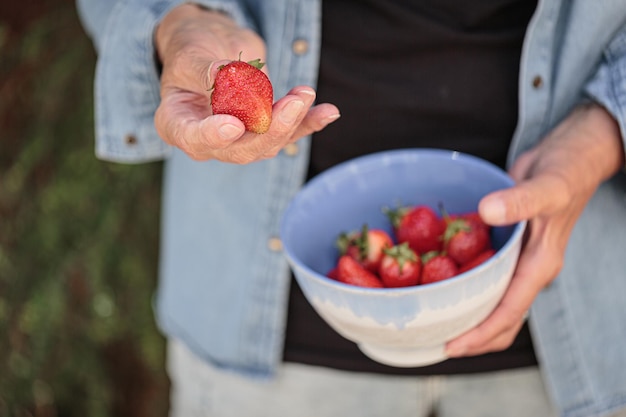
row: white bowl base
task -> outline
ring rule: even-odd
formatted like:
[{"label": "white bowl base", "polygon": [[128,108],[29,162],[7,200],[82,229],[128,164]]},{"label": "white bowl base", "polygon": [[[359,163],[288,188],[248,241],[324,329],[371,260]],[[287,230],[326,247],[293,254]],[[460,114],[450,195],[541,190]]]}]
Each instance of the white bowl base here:
[{"label": "white bowl base", "polygon": [[431,365],[448,359],[445,353],[445,344],[426,347],[419,347],[403,349],[404,348],[397,348],[383,347],[378,345],[366,344],[358,344],[359,349],[366,355],[377,362],[387,365],[397,367],[417,367]]}]

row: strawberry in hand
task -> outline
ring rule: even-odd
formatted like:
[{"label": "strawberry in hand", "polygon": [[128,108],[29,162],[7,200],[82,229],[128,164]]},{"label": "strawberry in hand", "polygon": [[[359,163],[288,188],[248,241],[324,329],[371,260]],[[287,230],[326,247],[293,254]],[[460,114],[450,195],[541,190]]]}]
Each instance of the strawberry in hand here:
[{"label": "strawberry in hand", "polygon": [[337,239],[336,243],[341,255],[349,255],[371,272],[377,273],[384,254],[384,249],[393,246],[392,238],[383,229],[369,229],[367,224],[363,224],[361,231],[355,231],[348,233],[341,233]]},{"label": "strawberry in hand", "polygon": [[399,245],[384,249],[384,256],[381,263],[379,271],[379,275],[385,287],[404,287],[418,285],[421,273],[421,260],[406,242]]},{"label": "strawberry in hand", "polygon": [[258,59],[253,61],[245,62],[240,59],[219,67],[215,78],[211,100],[212,114],[226,114],[234,116],[241,120],[248,131],[260,134],[268,132],[272,118],[273,88],[268,76],[260,69],[265,65]]}]

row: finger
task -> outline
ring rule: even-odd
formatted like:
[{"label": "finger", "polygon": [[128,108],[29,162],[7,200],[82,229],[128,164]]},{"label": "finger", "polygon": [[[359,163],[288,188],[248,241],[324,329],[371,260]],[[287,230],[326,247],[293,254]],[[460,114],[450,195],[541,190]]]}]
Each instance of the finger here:
[{"label": "finger", "polygon": [[289,142],[297,120],[303,118],[306,112],[305,103],[298,95],[283,99],[279,106],[274,108],[270,128],[266,133],[257,135],[247,135],[238,144],[237,149],[234,149],[231,158],[237,163],[247,163],[261,159],[267,159],[276,156],[285,145]]},{"label": "finger", "polygon": [[518,277],[513,281],[499,304],[486,320],[476,327],[448,343],[446,350],[450,357],[454,357],[479,354],[505,348],[509,345],[502,345],[503,341],[512,342],[520,327],[520,322],[522,322],[534,299],[536,291],[529,289],[527,285],[520,284],[524,280]]},{"label": "finger", "polygon": [[[302,118],[299,118],[299,122],[294,122],[295,126],[295,130],[291,134],[286,140],[275,147],[267,150],[263,156],[265,158],[271,158],[277,155],[281,151],[283,147],[289,143],[294,143],[303,137],[319,131],[340,117],[340,113],[336,106],[328,103],[324,103],[309,108]],[[290,91],[288,95],[304,96],[305,102],[305,106],[309,106],[315,101],[315,91],[307,87],[296,87]]]},{"label": "finger", "polygon": [[314,90],[308,87],[300,87],[293,89],[284,97],[276,102],[273,107],[273,120],[277,121],[270,127],[280,135],[293,132],[298,124],[302,121],[313,104],[317,95]]},{"label": "finger", "polygon": [[206,76],[204,78],[206,85],[205,84],[206,90],[212,92],[214,81],[218,73],[222,66],[226,65],[232,61],[226,60],[219,60],[217,61],[211,61],[211,62],[205,72]]},{"label": "finger", "polygon": [[520,182],[524,180],[532,170],[532,166],[537,160],[537,148],[534,148],[531,150],[521,154],[516,160],[509,170],[509,174],[516,182]]},{"label": "finger", "polygon": [[303,95],[311,101],[305,100],[308,110],[303,117],[299,119],[295,129],[291,136],[290,142],[294,142],[305,136],[321,130],[330,123],[341,116],[337,107],[331,104],[327,103],[320,104],[312,107],[316,97],[315,91],[309,87],[303,86],[299,86],[291,90],[287,96],[292,95]]},{"label": "finger", "polygon": [[487,320],[480,325],[450,342],[446,345],[446,353],[450,357],[472,356],[495,351],[503,350],[510,346],[514,340],[525,319],[527,310],[522,310],[521,306],[517,307],[501,304],[494,311]]},{"label": "finger", "polygon": [[263,155],[265,159],[274,157],[283,149],[286,144],[291,143],[295,143],[303,137],[319,131],[340,117],[340,115],[336,107],[330,104],[325,103],[320,105],[315,106],[310,109],[302,121],[298,126],[287,143],[284,143],[280,146],[269,150]]},{"label": "finger", "polygon": [[478,210],[484,221],[495,226],[513,224],[517,222],[530,219],[540,215],[552,213],[567,206],[570,194],[567,182],[561,177],[554,173],[543,173],[532,178],[521,182],[510,188],[490,193],[479,202]]},{"label": "finger", "polygon": [[562,257],[553,250],[549,250],[548,245],[541,241],[541,237],[538,234],[530,238],[520,258],[517,268],[508,288],[498,306],[481,324],[450,342],[447,347],[448,353],[451,357],[473,355],[505,348],[512,342],[519,329],[519,323],[523,321],[534,300],[539,292],[556,276],[562,264]]},{"label": "finger", "polygon": [[201,55],[199,50],[190,49],[175,55],[175,57],[164,62],[161,77],[161,90],[162,96],[170,89],[180,89],[188,91],[192,91],[208,97],[213,84],[213,79],[219,65],[214,65],[228,61],[214,61],[211,55]]},{"label": "finger", "polygon": [[337,107],[328,103],[323,103],[311,108],[294,133],[291,140],[293,142],[298,140],[303,137],[320,131],[333,122],[340,118],[340,113]]},{"label": "finger", "polygon": [[287,95],[276,102],[273,107],[272,112],[272,120],[269,131],[264,134],[264,142],[257,142],[258,145],[263,147],[261,154],[276,149],[280,149],[286,144],[290,142],[296,130],[302,121],[306,116],[311,106],[315,100],[315,91],[308,87],[301,87],[291,90]]},{"label": "finger", "polygon": [[183,92],[178,94],[165,96],[155,114],[155,126],[159,134],[165,142],[180,148],[196,161],[210,158],[214,151],[226,148],[242,136],[245,130],[243,123],[235,117],[227,115],[221,115],[207,116],[204,111],[185,98],[193,94]]},{"label": "finger", "polygon": [[447,350],[448,357],[475,356],[493,352],[503,351],[511,346],[514,342],[525,321],[525,316],[519,318],[504,331],[491,338],[488,343],[474,346],[470,345],[465,347],[462,355],[457,352],[456,354],[452,351]]}]

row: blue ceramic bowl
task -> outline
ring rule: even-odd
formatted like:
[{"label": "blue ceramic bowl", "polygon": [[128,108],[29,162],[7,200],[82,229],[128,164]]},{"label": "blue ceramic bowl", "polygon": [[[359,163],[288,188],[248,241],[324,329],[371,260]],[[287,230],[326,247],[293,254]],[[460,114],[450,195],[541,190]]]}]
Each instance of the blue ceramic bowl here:
[{"label": "blue ceramic bowl", "polygon": [[392,366],[421,366],[445,360],[445,343],[480,323],[496,306],[507,287],[517,262],[525,223],[493,228],[492,240],[497,252],[491,259],[474,269],[447,280],[432,284],[401,288],[370,289],[343,284],[324,276],[336,263],[338,255],[334,242],[341,232],[360,229],[364,222],[371,228],[381,228],[391,232],[391,226],[382,208],[403,205],[427,204],[437,211],[440,202],[452,213],[475,211],[481,198],[490,192],[512,186],[514,182],[503,170],[484,160],[463,153],[434,149],[409,149],[382,152],[361,157],[338,165],[313,178],[294,198],[284,213],[281,224],[281,237],[286,257],[307,299],[324,320],[340,334],[357,343],[362,351],[373,359]]}]

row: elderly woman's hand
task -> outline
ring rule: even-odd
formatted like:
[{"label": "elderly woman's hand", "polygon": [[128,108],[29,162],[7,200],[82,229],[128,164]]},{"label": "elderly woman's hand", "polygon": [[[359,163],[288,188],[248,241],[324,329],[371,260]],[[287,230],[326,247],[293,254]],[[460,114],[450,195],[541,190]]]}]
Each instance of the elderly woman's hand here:
[{"label": "elderly woman's hand", "polygon": [[243,123],[233,115],[212,115],[210,103],[211,87],[219,66],[239,57],[243,60],[265,59],[265,46],[263,40],[253,31],[239,27],[234,21],[224,14],[189,4],[176,7],[163,19],[155,34],[155,43],[162,67],[161,86],[161,102],[155,116],[155,126],[162,139],[169,144],[178,147],[195,160],[207,160],[211,159],[240,164],[248,163],[275,156],[287,144],[321,129],[339,117],[339,111],[334,105],[328,104],[313,105],[315,98],[315,90],[305,86],[294,87],[288,94],[274,103],[272,121],[269,131],[261,135],[245,131]]}]

